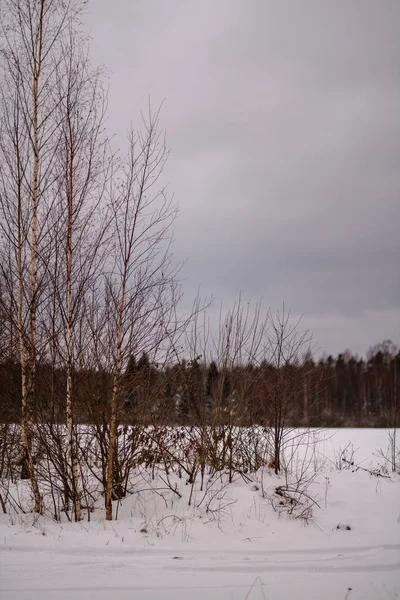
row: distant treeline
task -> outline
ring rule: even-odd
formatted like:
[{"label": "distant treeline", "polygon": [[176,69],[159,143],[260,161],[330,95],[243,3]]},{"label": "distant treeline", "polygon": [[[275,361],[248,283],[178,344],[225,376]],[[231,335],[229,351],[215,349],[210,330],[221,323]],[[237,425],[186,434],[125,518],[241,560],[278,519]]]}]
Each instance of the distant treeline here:
[{"label": "distant treeline", "polygon": [[[152,364],[145,353],[138,359],[131,355],[124,370],[119,405],[119,423],[196,425],[200,423],[221,421],[244,425],[260,423],[267,426],[283,419],[289,426],[370,427],[386,427],[399,425],[400,352],[392,345],[380,344],[369,352],[367,359],[359,359],[346,352],[335,357],[329,356],[316,363],[309,357],[297,364],[271,365],[266,362],[229,368],[218,366],[215,362],[205,363],[201,358],[168,366]],[[74,409],[76,422],[109,423],[113,380],[112,373],[105,371],[79,370],[74,372]],[[65,420],[65,400],[66,372],[46,364],[37,364],[37,382],[31,420],[61,422]],[[3,422],[20,421],[21,389],[21,367],[16,361],[4,360],[0,364],[0,417]]]}]

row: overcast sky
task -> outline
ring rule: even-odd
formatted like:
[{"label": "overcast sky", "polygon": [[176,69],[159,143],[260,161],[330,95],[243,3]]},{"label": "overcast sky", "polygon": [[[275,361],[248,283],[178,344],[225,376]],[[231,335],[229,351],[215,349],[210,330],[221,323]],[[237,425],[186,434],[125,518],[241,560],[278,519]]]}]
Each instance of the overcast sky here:
[{"label": "overcast sky", "polygon": [[303,314],[303,326],[311,328],[320,351],[336,353],[347,348],[364,356],[368,347],[387,337],[400,344],[400,0],[91,0],[85,21],[92,35],[92,61],[107,65],[110,74],[109,129],[121,144],[128,124],[139,125],[141,109],[146,108],[149,94],[155,107],[165,99],[160,122],[166,128],[171,155],[164,177],[180,208],[175,227],[175,253],[179,259],[187,259],[183,272],[188,299],[194,296],[200,284],[203,296],[211,293],[228,304],[241,292],[248,299],[264,298],[265,307],[278,308],[283,301],[297,315]]}]

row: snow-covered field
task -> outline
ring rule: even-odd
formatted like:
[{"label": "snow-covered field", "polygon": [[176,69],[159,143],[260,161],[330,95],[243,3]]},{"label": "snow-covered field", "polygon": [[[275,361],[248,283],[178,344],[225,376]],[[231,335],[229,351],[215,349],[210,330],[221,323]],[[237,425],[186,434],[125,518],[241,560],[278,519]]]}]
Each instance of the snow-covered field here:
[{"label": "snow-covered field", "polygon": [[[0,515],[0,600],[83,600],[94,599],[187,600],[245,600],[268,599],[345,600],[392,599],[400,597],[400,476],[390,472],[389,466],[378,452],[387,448],[387,432],[383,430],[344,430],[325,432],[306,460],[299,457],[293,471],[298,473],[306,463],[313,472],[305,493],[310,495],[312,514],[307,511],[306,520],[288,515],[291,506],[279,505],[279,495],[274,497],[275,511],[270,502],[276,487],[285,483],[285,475],[276,476],[266,468],[247,478],[237,475],[231,485],[222,477],[206,483],[204,491],[177,481],[182,498],[171,492],[140,490],[123,500],[118,510],[118,521],[105,522],[103,512],[93,513],[89,522],[59,524],[46,517],[31,515]],[[339,470],[340,452],[350,443],[355,451],[354,467]],[[369,472],[376,469],[379,475]]]}]

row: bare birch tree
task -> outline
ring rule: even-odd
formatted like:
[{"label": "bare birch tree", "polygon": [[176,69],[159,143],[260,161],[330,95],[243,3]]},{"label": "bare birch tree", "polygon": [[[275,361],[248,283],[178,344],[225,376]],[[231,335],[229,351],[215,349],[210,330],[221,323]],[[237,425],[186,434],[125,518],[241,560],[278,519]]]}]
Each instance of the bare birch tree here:
[{"label": "bare birch tree", "polygon": [[159,112],[153,114],[150,109],[148,119],[144,121],[144,131],[137,134],[130,132],[128,156],[121,168],[121,173],[113,191],[112,204],[115,232],[114,265],[108,281],[108,295],[112,309],[113,343],[113,383],[107,477],[106,504],[106,520],[112,520],[113,482],[122,369],[130,353],[138,353],[139,349],[158,349],[163,339],[169,338],[170,315],[176,303],[176,276],[177,270],[170,253],[170,238],[169,230],[177,210],[166,197],[164,190],[156,188],[168,155],[163,134],[159,129]]},{"label": "bare birch tree", "polygon": [[272,429],[273,439],[273,448],[271,462],[276,474],[281,470],[282,455],[285,439],[290,435],[291,431],[288,427],[290,423],[290,418],[296,408],[296,404],[303,394],[307,372],[301,368],[302,359],[307,355],[311,357],[311,337],[309,331],[300,332],[300,320],[293,320],[290,311],[286,311],[284,304],[282,310],[274,315],[269,310],[270,333],[265,358],[264,371],[267,383],[263,391],[264,411],[265,418]]},{"label": "bare birch tree", "polygon": [[97,69],[92,69],[88,58],[87,45],[81,33],[70,23],[67,31],[61,36],[60,45],[62,60],[55,65],[57,89],[54,103],[56,107],[61,130],[61,140],[59,152],[60,202],[64,208],[63,231],[60,239],[55,239],[55,249],[61,243],[64,248],[61,264],[62,273],[56,273],[55,285],[63,327],[65,348],[61,350],[66,371],[66,417],[73,500],[75,519],[80,521],[81,509],[79,487],[79,468],[74,429],[74,383],[73,376],[76,359],[80,349],[79,322],[86,317],[82,311],[85,296],[98,270],[108,230],[109,223],[103,200],[112,159],[108,151],[109,145],[103,130],[106,102],[102,85],[101,72]]}]

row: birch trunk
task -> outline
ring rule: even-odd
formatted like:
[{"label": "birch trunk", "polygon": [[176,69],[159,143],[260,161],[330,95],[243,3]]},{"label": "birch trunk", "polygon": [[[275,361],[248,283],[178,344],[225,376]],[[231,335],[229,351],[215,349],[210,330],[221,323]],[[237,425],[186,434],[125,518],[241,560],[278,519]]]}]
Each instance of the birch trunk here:
[{"label": "birch trunk", "polygon": [[40,513],[41,509],[41,499],[34,465],[32,456],[31,437],[31,410],[28,383],[28,366],[24,322],[24,270],[23,266],[22,203],[22,196],[21,189],[22,181],[21,168],[18,143],[16,149],[18,184],[17,245],[18,298],[18,327],[21,369],[21,386],[22,390],[21,405],[22,446],[23,450],[23,465],[30,477],[34,498],[34,512]]},{"label": "birch trunk", "polygon": [[67,116],[69,140],[69,168],[68,175],[69,179],[68,210],[66,272],[67,294],[66,344],[67,363],[66,367],[67,375],[66,400],[66,419],[67,423],[69,455],[71,466],[71,472],[74,512],[76,521],[80,521],[82,517],[81,512],[81,505],[79,487],[79,467],[74,436],[73,395],[73,304],[72,281],[73,247],[73,226],[74,204],[74,139],[71,124],[70,115],[68,112]]},{"label": "birch trunk", "polygon": [[114,462],[117,428],[118,402],[122,365],[122,352],[123,330],[123,319],[125,308],[125,298],[127,278],[127,268],[125,267],[123,276],[121,296],[119,311],[117,338],[117,347],[116,352],[111,411],[110,432],[110,438],[108,458],[106,499],[106,520],[112,520],[112,495],[114,472]]},{"label": "birch trunk", "polygon": [[29,309],[30,337],[29,352],[29,364],[28,379],[25,372],[26,392],[24,425],[25,433],[25,442],[29,453],[28,462],[35,502],[35,511],[40,512],[40,495],[31,452],[31,444],[29,440],[30,415],[35,398],[36,362],[37,340],[37,271],[38,249],[38,231],[39,177],[40,151],[39,136],[39,85],[42,62],[43,34],[43,20],[45,0],[41,0],[38,32],[39,38],[37,49],[37,53],[34,57],[33,108],[33,170],[32,193],[32,214],[31,237],[31,293]]}]

